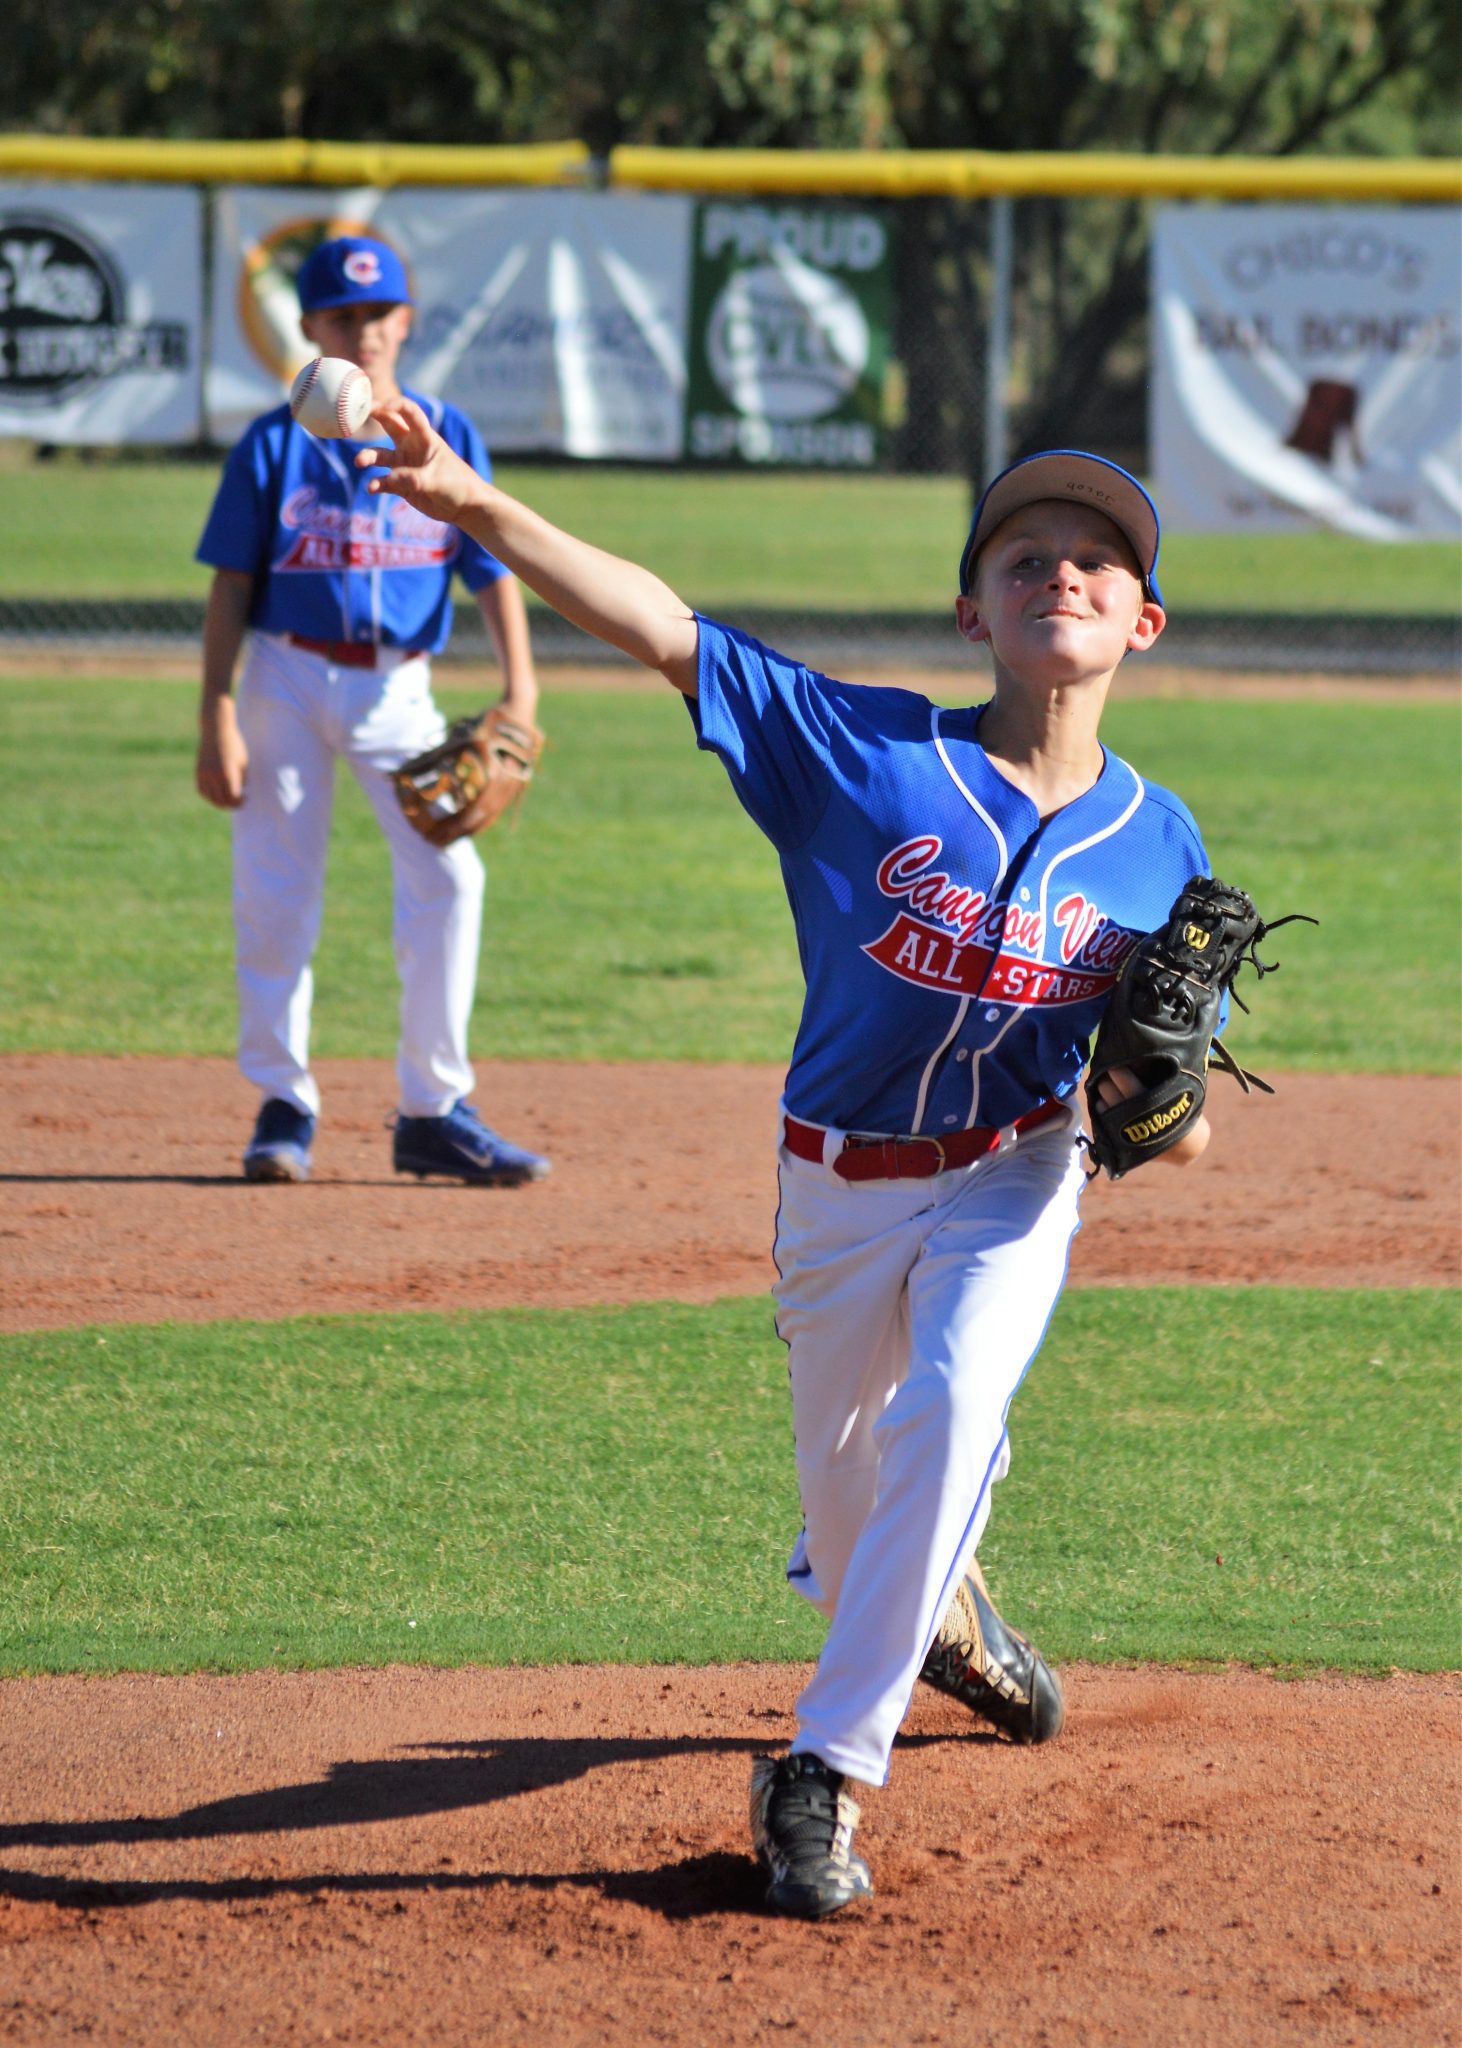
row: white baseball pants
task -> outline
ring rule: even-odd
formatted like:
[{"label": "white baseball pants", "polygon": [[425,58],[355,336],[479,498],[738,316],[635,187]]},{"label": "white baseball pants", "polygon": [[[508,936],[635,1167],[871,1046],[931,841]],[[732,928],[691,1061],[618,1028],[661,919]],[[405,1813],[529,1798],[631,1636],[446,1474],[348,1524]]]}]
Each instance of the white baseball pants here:
[{"label": "white baseball pants", "polygon": [[975,1164],[926,1179],[848,1184],[830,1169],[779,1151],[777,1330],[788,1345],[797,1468],[805,1524],[788,1566],[788,1581],[831,1620],[815,1675],[800,1698],[794,1751],[810,1751],[841,1772],[877,1786],[886,1780],[892,1745],[941,1619],[989,1517],[991,1487],[1009,1468],[1006,1412],[1042,1339],[1064,1279],[1084,1179],[1074,1114],[1002,1146]]},{"label": "white baseball pants", "polygon": [[264,1093],[318,1115],[320,1091],[308,1065],[313,955],[320,929],[336,757],[347,761],[388,840],[393,874],[393,940],[401,991],[397,1062],[400,1111],[409,1116],[440,1116],[474,1087],[466,1040],[476,982],[484,885],[483,866],[469,841],[435,849],[405,821],[387,772],[443,737],[446,723],[432,696],[427,658],[401,660],[384,651],[382,667],[341,668],[281,637],[253,634],[238,689],[238,719],[249,757],[244,803],[233,815],[233,898],[237,947],[240,1068]]}]

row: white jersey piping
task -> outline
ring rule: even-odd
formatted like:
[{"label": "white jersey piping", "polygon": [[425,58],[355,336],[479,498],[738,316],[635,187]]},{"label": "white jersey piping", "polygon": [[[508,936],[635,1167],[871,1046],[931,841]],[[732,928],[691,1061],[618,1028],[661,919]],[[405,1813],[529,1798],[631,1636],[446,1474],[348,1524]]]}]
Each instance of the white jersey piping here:
[{"label": "white jersey piping", "polygon": [[1022,1013],[1019,1008],[1012,1008],[1006,1021],[991,1041],[973,1054],[971,1061],[971,1100],[965,1128],[975,1128],[980,1094],[980,1083],[979,1072],[981,1063],[986,1054],[993,1050]]},{"label": "white jersey piping", "polygon": [[1053,858],[1042,879],[1039,901],[1039,910],[1042,932],[1045,928],[1047,895],[1051,876],[1057,867],[1074,855],[1085,851],[1122,829],[1142,803],[1145,795],[1145,785],[1137,772],[1124,762],[1136,785],[1134,794],[1128,805],[1116,819],[1086,839],[1067,848]]},{"label": "white jersey piping", "polygon": [[[997,848],[998,868],[992,892],[997,893],[1007,867],[1009,856],[1007,844],[996,822],[980,803],[956,770],[945,747],[939,728],[940,706],[931,706],[931,734],[942,764],[962,796],[989,830]],[[972,998],[967,995],[959,1002],[949,1031],[931,1055],[921,1076],[910,1134],[918,1134],[921,1130],[930,1086],[940,1061],[960,1029],[967,1014]]]},{"label": "white jersey piping", "polygon": [[[320,453],[341,482],[344,492],[347,521],[352,511],[354,500],[353,479],[348,469],[334,450],[323,440],[317,443]],[[348,640],[352,638],[349,599],[349,587],[348,576],[342,576],[340,583],[340,603],[342,623],[342,640]]]},{"label": "white jersey piping", "polygon": [[[1136,786],[1130,802],[1115,820],[1055,856],[1043,874],[1039,900],[1040,929],[1045,930],[1049,882],[1056,868],[1073,856],[1086,851],[1122,829],[1142,804],[1146,789],[1140,776],[1124,762]],[[1008,849],[1001,830],[957,772],[947,752],[939,728],[940,708],[931,706],[931,734],[946,772],[993,836],[999,853],[999,866],[991,892],[992,899],[997,895],[1009,861]],[[930,1084],[939,1061],[961,1026],[973,997],[964,997],[957,1010],[954,1025],[929,1060],[921,1078],[913,1131],[920,1131]],[[997,1046],[1022,1012],[1015,1006],[994,1039],[974,1054],[971,1061],[971,1100],[965,1128],[974,1128],[977,1122],[980,1092],[980,1068],[983,1058]]]},{"label": "white jersey piping", "polygon": [[995,820],[984,808],[957,772],[947,752],[939,728],[940,706],[931,706],[931,733],[941,760],[948,774],[967,802],[987,827],[995,841],[999,857],[998,869],[991,894],[997,894],[1009,862],[1009,852],[1003,836]]},{"label": "white jersey piping", "polygon": [[927,1094],[933,1074],[941,1057],[945,1053],[960,1029],[970,1006],[971,998],[965,995],[958,1003],[953,1021],[948,1032],[927,1063],[922,1075],[910,1134],[920,1134],[927,1101]]}]

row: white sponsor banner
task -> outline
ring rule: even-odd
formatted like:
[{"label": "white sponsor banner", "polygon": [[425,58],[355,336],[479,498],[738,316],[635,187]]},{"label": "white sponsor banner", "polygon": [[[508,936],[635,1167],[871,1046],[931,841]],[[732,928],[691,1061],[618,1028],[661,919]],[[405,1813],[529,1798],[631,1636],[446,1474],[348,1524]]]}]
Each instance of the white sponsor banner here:
[{"label": "white sponsor banner", "polygon": [[1277,532],[1320,524],[1366,538],[1456,537],[1462,530],[1462,217],[1454,207],[1173,206],[1158,210],[1153,247],[1154,365],[1152,434],[1155,481],[1165,524],[1177,530]]},{"label": "white sponsor banner", "polygon": [[132,184],[34,183],[0,183],[0,434],[71,444],[191,441],[200,433],[202,300],[200,195],[194,188],[154,188]]},{"label": "white sponsor banner", "polygon": [[402,381],[459,405],[477,424],[492,451],[541,450],[576,456],[675,461],[683,446],[691,202],[677,195],[397,188],[323,194],[253,187],[221,190],[216,201],[212,355],[207,391],[211,432],[232,440],[254,416],[280,402],[296,369],[313,353],[300,335],[293,277],[309,248],[332,235],[366,232],[387,241],[405,260],[417,310],[399,368]]}]

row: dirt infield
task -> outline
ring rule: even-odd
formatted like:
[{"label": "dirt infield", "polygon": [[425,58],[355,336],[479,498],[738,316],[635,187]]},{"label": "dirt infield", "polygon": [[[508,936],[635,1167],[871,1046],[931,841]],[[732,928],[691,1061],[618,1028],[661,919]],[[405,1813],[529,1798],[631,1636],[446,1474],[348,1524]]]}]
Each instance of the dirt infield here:
[{"label": "dirt infield", "polygon": [[190,1680],[66,1680],[6,1687],[0,1745],[0,2040],[230,2048],[253,2042],[639,2048],[756,2048],[772,2043],[1112,2048],[1441,2043],[1457,2039],[1459,1697],[1441,1680],[1311,1681],[1071,1668],[1069,1732],[1047,1750],[1019,1751],[979,1735],[954,1704],[921,1694],[899,1745],[888,1789],[867,1797],[861,1834],[879,1886],[875,1899],[821,1928],[763,1917],[742,1820],[750,1753],[788,1738],[800,1668],[736,1666],[710,1670],[281,1674]]},{"label": "dirt infield", "polygon": [[[59,1679],[0,1683],[0,2041],[233,2048],[243,2042],[591,2047],[968,2044],[1434,2045],[1460,2039],[1458,1767],[1462,1695],[1454,1678],[1312,1679],[1069,1668],[1067,1733],[1047,1750],[1013,1751],[933,1694],[916,1700],[885,1791],[867,1796],[863,1831],[879,1896],[821,1929],[760,1915],[743,1822],[749,1753],[785,1741],[802,1668],[736,1666],[706,1670],[364,1671],[187,1679]],[[0,1329],[330,1311],[712,1298],[767,1282],[778,1073],[766,1068],[482,1066],[479,1099],[488,1115],[556,1157],[548,1183],[507,1193],[397,1180],[389,1168],[390,1069],[382,1062],[327,1063],[316,1176],[306,1188],[248,1188],[236,1169],[253,1102],[229,1064],[12,1056],[0,1061],[8,1113],[0,1162]],[[1073,1260],[1075,1283],[1444,1284],[1458,1279],[1459,1160],[1435,1081],[1283,1076],[1273,1102],[1222,1089],[1205,1165],[1092,1188]]]},{"label": "dirt infield", "polygon": [[[325,1106],[312,1181],[304,1187],[245,1186],[237,1171],[255,1100],[230,1063],[13,1055],[0,1060],[7,1115],[0,1151],[0,1329],[32,1329],[96,1321],[278,1317],[307,1312],[708,1299],[769,1284],[778,1070],[767,1066],[480,1065],[478,1098],[489,1118],[555,1157],[551,1180],[523,1191],[486,1191],[396,1177],[383,1124],[395,1096],[385,1062],[321,1063]],[[1462,1176],[1456,1144],[1456,1084],[1391,1077],[1288,1075],[1270,1100],[1216,1083],[1215,1140],[1201,1169],[1155,1171],[1090,1189],[1071,1267],[1075,1284],[1176,1282],[1383,1286],[1456,1281]]]}]

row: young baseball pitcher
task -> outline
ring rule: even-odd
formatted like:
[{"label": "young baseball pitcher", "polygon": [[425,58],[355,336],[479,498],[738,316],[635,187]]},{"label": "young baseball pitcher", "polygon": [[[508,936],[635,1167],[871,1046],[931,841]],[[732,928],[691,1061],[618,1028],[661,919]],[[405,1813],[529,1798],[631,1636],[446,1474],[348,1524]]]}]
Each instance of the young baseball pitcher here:
[{"label": "young baseball pitcher", "polygon": [[[777,1326],[788,1347],[803,1525],[787,1576],[830,1623],[788,1756],[754,1763],[750,1826],[774,1911],[819,1918],[872,1890],[845,1781],[884,1782],[895,1736],[920,1678],[954,1694],[1018,1741],[1045,1741],[1060,1731],[1063,1709],[1058,1681],[1034,1648],[994,1612],[974,1561],[995,1483],[1008,1469],[1007,1415],[1061,1290],[1088,1159],[1077,1095],[1089,1044],[1123,963],[1208,865],[1196,825],[1183,804],[1102,746],[1097,725],[1117,666],[1161,634],[1157,513],[1142,487],[1112,463],[1076,450],[1038,454],[999,475],[981,498],[959,567],[958,632],[993,653],[994,689],[988,703],[947,710],[912,692],[838,682],[695,612],[653,575],[559,531],[462,465],[416,405],[398,401],[377,413],[396,455],[370,487],[463,527],[563,614],[664,675],[686,698],[699,745],[719,755],[742,803],[778,850],[807,984],[780,1117]],[[1139,1158],[1148,1122],[1165,1159],[1194,1159],[1209,1141],[1199,1081],[1182,1111],[1130,1119],[1127,1140]],[[1146,1083],[1122,1064],[1092,1084],[1092,1111],[1116,1114]]]},{"label": "young baseball pitcher", "polygon": [[[512,575],[473,539],[401,502],[373,498],[353,460],[361,442],[316,439],[282,405],[254,423],[231,452],[197,554],[215,569],[205,619],[197,787],[206,801],[232,812],[240,1067],[262,1098],[242,1168],[251,1181],[305,1180],[321,1097],[309,1060],[313,956],[320,923],[336,758],[344,758],[363,789],[390,846],[394,892],[393,935],[401,989],[395,1170],[502,1186],[542,1178],[550,1162],[488,1130],[467,1100],[474,1086],[466,1041],[477,976],[484,884],[482,862],[466,838],[434,846],[403,815],[389,773],[442,740],[446,724],[431,694],[430,661],[450,636],[453,574],[475,595],[503,669],[505,710],[531,730],[538,694],[521,591]],[[377,404],[400,404],[396,367],[413,318],[407,272],[393,248],[370,237],[340,237],[315,247],[298,271],[302,332],[323,353],[366,370]],[[455,407],[414,399],[461,464],[484,480],[491,472],[480,435]],[[234,672],[248,642],[235,702]]]}]

